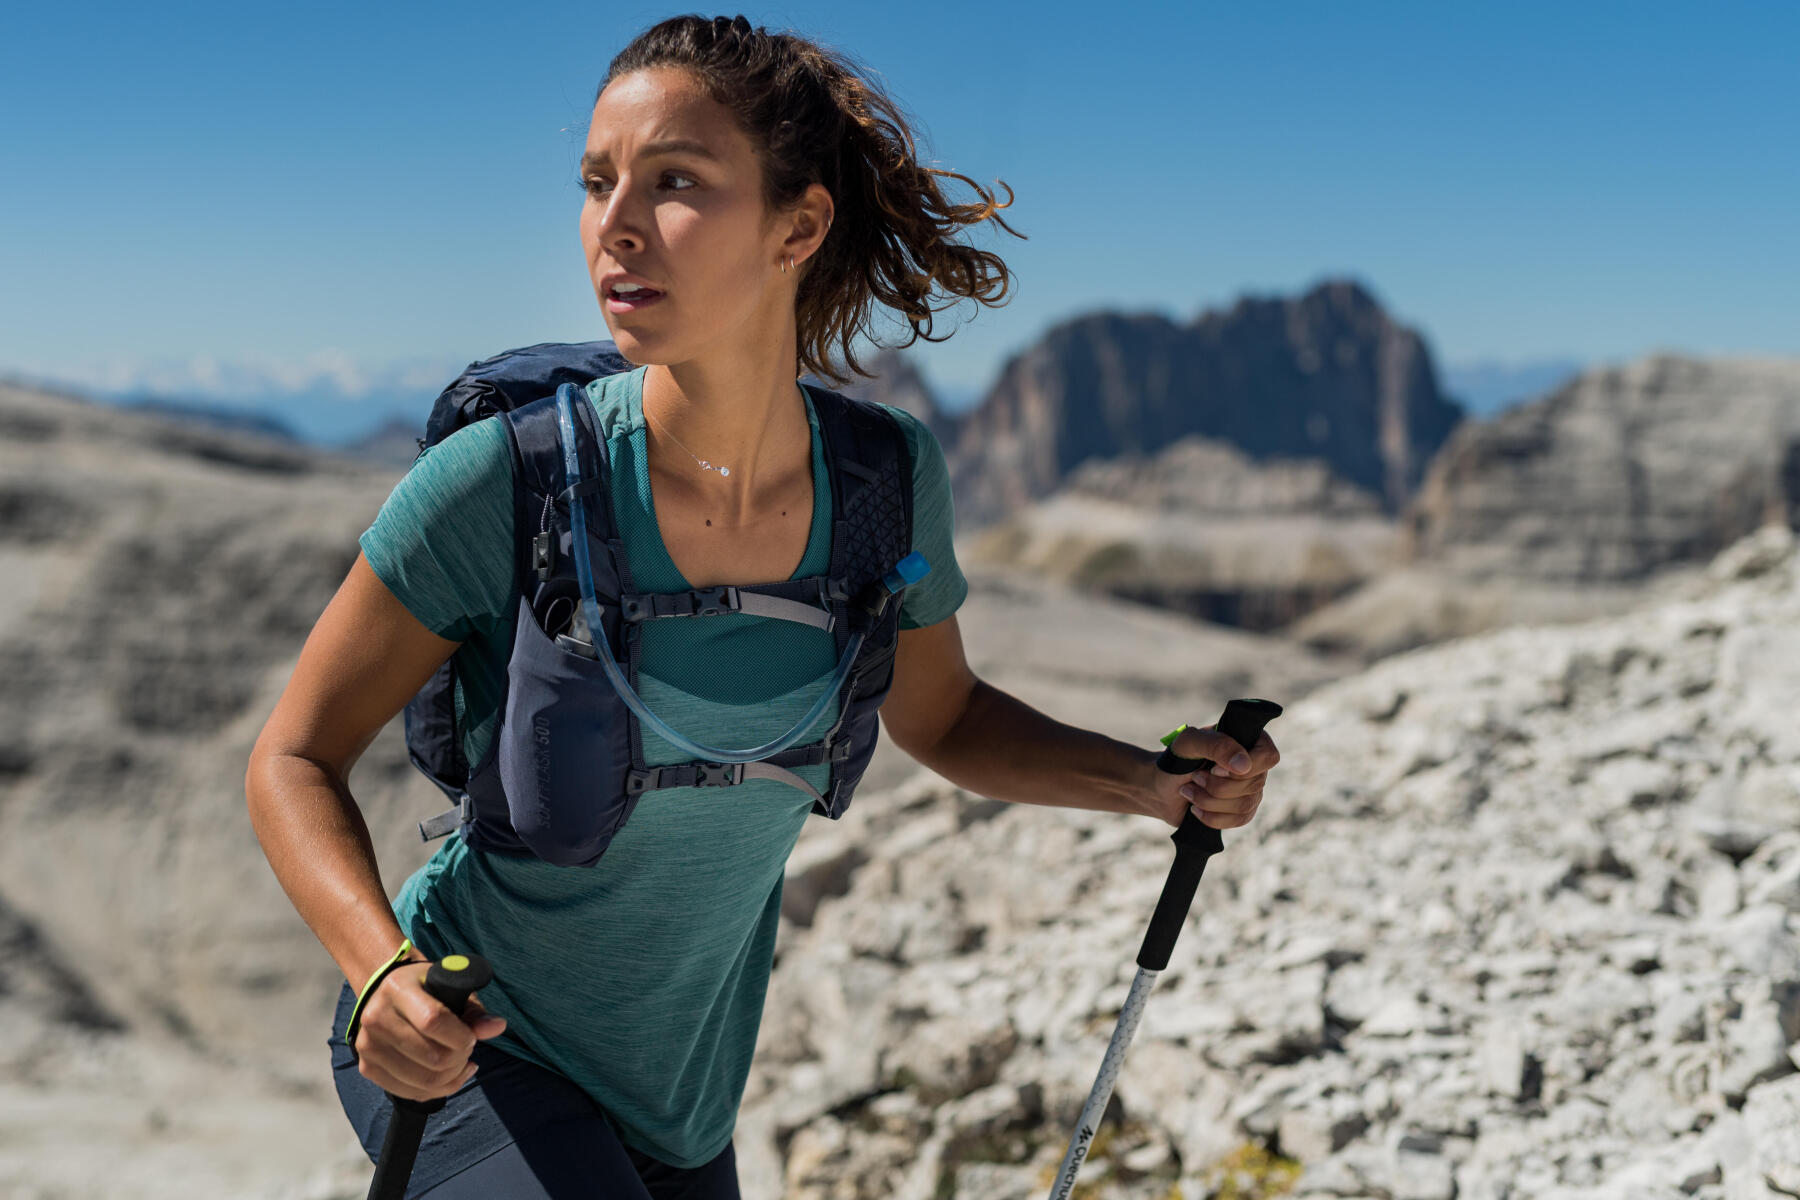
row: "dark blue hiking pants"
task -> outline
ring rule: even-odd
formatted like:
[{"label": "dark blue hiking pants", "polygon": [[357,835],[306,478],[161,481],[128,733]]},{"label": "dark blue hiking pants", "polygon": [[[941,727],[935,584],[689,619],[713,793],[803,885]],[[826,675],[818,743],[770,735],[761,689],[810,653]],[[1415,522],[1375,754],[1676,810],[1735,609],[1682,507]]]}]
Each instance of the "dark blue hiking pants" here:
[{"label": "dark blue hiking pants", "polygon": [[[733,1144],[729,1144],[713,1161],[694,1169],[675,1168],[622,1143],[605,1111],[570,1080],[479,1041],[471,1054],[479,1071],[429,1117],[407,1193],[408,1200],[494,1200],[740,1200]],[[336,1088],[345,1111],[371,1162],[378,1158],[393,1105],[385,1093],[361,1074],[342,1036],[356,997],[347,983],[342,987],[329,1040]]]}]

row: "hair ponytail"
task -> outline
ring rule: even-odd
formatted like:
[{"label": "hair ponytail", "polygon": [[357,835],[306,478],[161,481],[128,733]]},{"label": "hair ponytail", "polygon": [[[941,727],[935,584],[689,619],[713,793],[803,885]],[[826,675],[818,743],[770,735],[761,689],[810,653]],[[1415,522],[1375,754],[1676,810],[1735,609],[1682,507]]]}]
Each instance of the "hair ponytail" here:
[{"label": "hair ponytail", "polygon": [[[952,239],[961,228],[989,221],[1022,239],[998,214],[1014,200],[1009,186],[1005,203],[966,175],[918,163],[914,134],[900,107],[843,55],[798,36],[751,26],[741,14],[734,18],[685,15],[663,21],[639,35],[613,59],[599,90],[626,74],[656,66],[690,70],[714,100],[732,111],[763,162],[764,199],[771,212],[793,205],[814,182],[829,190],[836,208],[832,226],[816,252],[803,265],[796,305],[799,369],[837,385],[849,380],[831,361],[834,343],[849,371],[866,376],[851,347],[859,335],[877,343],[872,331],[875,304],[893,309],[912,327],[912,342],[948,340],[949,333],[933,336],[934,315],[968,298],[992,307],[1004,303],[1012,277],[999,255]],[[953,179],[969,184],[981,199],[975,203],[951,203],[938,181]]]}]

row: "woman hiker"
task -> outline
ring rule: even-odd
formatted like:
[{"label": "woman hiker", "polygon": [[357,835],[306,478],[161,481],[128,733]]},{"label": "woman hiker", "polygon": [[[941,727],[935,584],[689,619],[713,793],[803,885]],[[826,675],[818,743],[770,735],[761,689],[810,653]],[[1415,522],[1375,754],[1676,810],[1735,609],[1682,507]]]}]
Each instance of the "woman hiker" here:
[{"label": "woman hiker", "polygon": [[[739,1197],[732,1138],[768,984],[785,862],[813,805],[809,795],[775,778],[648,792],[596,863],[583,869],[446,841],[389,902],[348,776],[359,756],[460,645],[510,637],[516,601],[510,451],[500,419],[458,428],[415,462],[360,539],[361,554],[315,626],[250,758],[245,791],[256,834],[283,888],[346,976],[330,1039],[339,1098],[373,1159],[392,1096],[449,1099],[427,1128],[407,1194],[449,1200],[591,1197],[720,1200]],[[720,17],[679,16],[650,27],[613,60],[596,98],[581,166],[581,244],[607,327],[631,369],[580,390],[612,454],[618,529],[638,589],[664,592],[824,574],[834,513],[813,400],[797,382],[807,372],[832,380],[831,343],[849,347],[879,301],[929,336],[932,301],[998,303],[1010,280],[999,256],[950,240],[960,227],[998,218],[994,197],[965,176],[920,165],[901,111],[842,57],[803,38]],[[1159,772],[1158,754],[1053,720],[975,677],[966,663],[954,614],[968,588],[952,554],[952,502],[944,456],[930,431],[904,411],[887,409],[902,424],[912,463],[913,543],[931,570],[902,594],[892,681],[879,716],[894,744],[956,785],[991,798],[1147,816],[1178,827],[1190,809],[1219,830],[1250,822],[1279,753],[1266,733],[1248,755],[1213,729],[1187,728],[1171,750],[1223,764],[1194,777]],[[682,734],[711,746],[758,746],[788,730],[829,684],[837,649],[825,629],[733,612],[698,620],[646,622],[639,682],[645,704]],[[422,988],[428,963],[456,951],[487,956],[496,976],[459,1019]],[[467,675],[461,729],[467,761],[478,763],[504,729],[492,679]],[[938,178],[971,182],[984,203],[951,205]],[[794,768],[812,789],[827,789],[833,763]],[[664,763],[692,757],[658,740]],[[361,996],[353,1046],[343,1035]]]}]

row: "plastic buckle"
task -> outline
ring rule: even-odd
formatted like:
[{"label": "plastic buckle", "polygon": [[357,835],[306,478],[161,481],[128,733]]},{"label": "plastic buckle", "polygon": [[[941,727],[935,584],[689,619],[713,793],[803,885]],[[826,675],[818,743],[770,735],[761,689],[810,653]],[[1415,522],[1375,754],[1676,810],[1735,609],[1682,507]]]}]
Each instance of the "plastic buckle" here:
[{"label": "plastic buckle", "polygon": [[718,615],[738,609],[740,604],[736,588],[728,585],[721,585],[713,588],[697,589],[692,593],[695,604],[693,615],[705,616]]},{"label": "plastic buckle", "polygon": [[631,623],[637,623],[646,619],[647,613],[641,596],[626,595],[621,597],[621,612],[624,620]]},{"label": "plastic buckle", "polygon": [[827,750],[827,760],[833,764],[845,762],[852,756],[853,750],[852,742],[847,738],[828,745]]},{"label": "plastic buckle", "polygon": [[633,769],[628,772],[626,783],[628,795],[638,795],[651,789],[655,772],[651,770],[641,770]]},{"label": "plastic buckle", "polygon": [[742,781],[742,764],[699,763],[697,767],[695,786],[734,786]]}]

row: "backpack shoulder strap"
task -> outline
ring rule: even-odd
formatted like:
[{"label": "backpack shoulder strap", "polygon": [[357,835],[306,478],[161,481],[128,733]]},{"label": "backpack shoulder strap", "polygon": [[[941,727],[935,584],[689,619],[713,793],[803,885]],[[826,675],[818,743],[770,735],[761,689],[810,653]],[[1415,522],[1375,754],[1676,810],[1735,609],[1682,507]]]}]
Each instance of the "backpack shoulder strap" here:
[{"label": "backpack shoulder strap", "polygon": [[[516,586],[528,597],[536,585],[538,564],[557,554],[559,536],[571,528],[567,510],[570,502],[597,494],[600,502],[588,505],[589,537],[609,548],[618,540],[610,486],[611,464],[590,402],[580,387],[575,389],[577,452],[580,458],[583,481],[571,494],[564,486],[564,458],[555,392],[503,414],[515,448]],[[622,585],[630,587],[628,567],[622,554],[613,554]]]},{"label": "backpack shoulder strap", "polygon": [[[912,463],[904,431],[893,416],[873,403],[848,397],[829,389],[810,388],[818,415],[834,500],[830,580],[841,581],[851,596],[882,576],[911,551],[913,516]],[[849,631],[840,629],[840,651]]]}]

